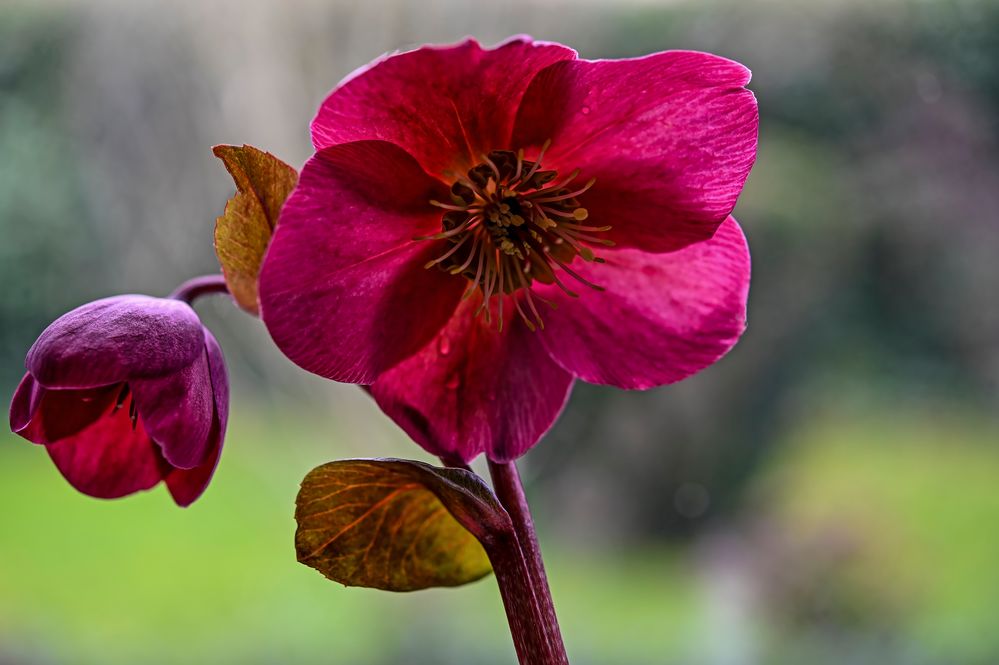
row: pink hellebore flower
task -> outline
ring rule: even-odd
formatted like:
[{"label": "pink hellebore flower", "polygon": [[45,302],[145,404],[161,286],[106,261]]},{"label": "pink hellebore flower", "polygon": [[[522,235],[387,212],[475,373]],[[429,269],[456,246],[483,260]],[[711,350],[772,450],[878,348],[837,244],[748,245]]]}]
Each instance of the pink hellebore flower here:
[{"label": "pink hellebore flower", "polygon": [[79,491],[99,498],[115,498],[150,488],[163,480],[177,504],[186,507],[201,495],[211,478],[220,454],[228,415],[228,380],[222,354],[217,342],[188,304],[177,300],[128,295],[93,301],[62,316],[45,329],[26,355],[27,373],[16,391],[9,411],[12,430],[30,441],[44,445],[60,472]]},{"label": "pink hellebore flower", "polygon": [[262,316],[275,342],[297,365],[330,379],[367,385],[380,406],[431,454],[468,461],[483,452],[494,461],[506,462],[525,453],[552,424],[565,403],[573,379],[639,390],[678,381],[714,363],[733,346],[744,330],[750,268],[745,236],[730,215],[756,156],[758,117],[754,95],[745,88],[751,73],[739,63],[704,53],[671,51],[628,60],[582,60],[568,47],[519,37],[487,50],[471,39],[454,46],[431,46],[382,58],[352,74],[329,95],[311,125],[315,152],[283,210],[259,280]]}]

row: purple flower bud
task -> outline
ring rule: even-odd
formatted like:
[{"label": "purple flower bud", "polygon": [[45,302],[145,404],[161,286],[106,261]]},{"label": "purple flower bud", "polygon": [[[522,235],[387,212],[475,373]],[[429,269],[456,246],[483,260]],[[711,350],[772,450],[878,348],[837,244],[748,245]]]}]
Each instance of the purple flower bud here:
[{"label": "purple flower bud", "polygon": [[221,348],[190,306],[182,301],[135,295],[125,295],[93,301],[62,316],[45,329],[26,355],[27,372],[16,391],[10,407],[10,429],[28,440],[44,445],[62,475],[79,491],[98,498],[116,498],[150,488],[164,480],[177,505],[187,506],[200,496],[211,479],[221,451],[228,414],[228,380]]}]

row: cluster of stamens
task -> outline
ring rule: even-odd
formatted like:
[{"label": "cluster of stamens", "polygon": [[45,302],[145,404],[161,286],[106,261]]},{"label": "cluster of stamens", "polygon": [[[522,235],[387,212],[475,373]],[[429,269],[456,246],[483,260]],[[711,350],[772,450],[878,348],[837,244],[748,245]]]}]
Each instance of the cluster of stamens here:
[{"label": "cluster of stamens", "polygon": [[[453,274],[466,276],[470,283],[462,298],[468,298],[479,289],[484,297],[475,315],[484,313],[487,324],[492,323],[491,301],[497,298],[499,328],[503,325],[503,301],[511,294],[518,314],[531,331],[544,325],[535,300],[555,308],[554,303],[531,291],[533,281],[556,285],[569,296],[578,297],[558,276],[558,269],[585,286],[602,291],[568,266],[577,255],[587,262],[603,262],[588,245],[614,246],[612,241],[591,234],[609,231],[611,227],[583,225],[589,214],[577,198],[593,187],[595,179],[575,189],[569,185],[579,176],[579,169],[560,180],[556,171],[541,169],[541,162],[548,145],[547,141],[536,160],[525,160],[523,151],[498,150],[482,156],[483,161],[452,185],[450,203],[431,201],[432,205],[444,209],[441,232],[419,240],[448,240],[450,246],[444,254],[426,264],[427,268],[436,266]],[[522,292],[527,309],[522,304],[517,292]]]}]

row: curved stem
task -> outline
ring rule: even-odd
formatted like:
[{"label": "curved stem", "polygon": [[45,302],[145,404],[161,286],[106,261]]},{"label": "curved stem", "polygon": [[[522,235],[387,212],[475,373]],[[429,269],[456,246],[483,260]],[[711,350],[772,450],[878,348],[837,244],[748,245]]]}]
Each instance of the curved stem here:
[{"label": "curved stem", "polygon": [[489,468],[495,491],[501,503],[511,517],[526,563],[549,643],[555,658],[555,662],[561,665],[568,665],[568,660],[557,619],[535,529],[518,470],[513,462],[501,463],[489,461]]},{"label": "curved stem", "polygon": [[206,275],[187,280],[175,289],[167,298],[180,300],[190,305],[196,299],[203,295],[215,293],[229,293],[228,288],[223,275]]}]

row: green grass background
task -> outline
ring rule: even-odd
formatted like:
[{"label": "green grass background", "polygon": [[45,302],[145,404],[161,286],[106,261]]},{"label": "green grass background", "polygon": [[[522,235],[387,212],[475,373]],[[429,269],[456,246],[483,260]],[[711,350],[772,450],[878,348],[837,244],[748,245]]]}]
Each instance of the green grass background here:
[{"label": "green grass background", "polygon": [[[316,424],[263,411],[238,411],[229,434],[223,464],[207,494],[189,510],[176,509],[162,488],[119,501],[99,501],[76,494],[59,476],[42,449],[9,435],[2,437],[0,499],[0,653],[11,661],[114,665],[137,663],[500,663],[513,661],[502,608],[491,577],[461,589],[395,594],[340,587],[294,561],[292,506],[299,479],[309,468],[336,454],[335,433]],[[774,556],[743,539],[756,561],[815,552],[800,544],[837,525],[851,531],[851,551],[818,586],[836,591],[825,603],[857,613],[864,627],[882,626],[885,637],[908,645],[914,662],[986,663],[999,652],[999,636],[993,631],[999,587],[999,494],[995,490],[999,461],[994,428],[957,417],[941,420],[899,415],[824,418],[798,433],[760,475],[743,515],[726,529],[750,533],[760,523],[790,546]],[[731,599],[717,594],[726,587],[698,546],[645,546],[638,550],[578,550],[550,541],[547,548],[552,583],[573,663],[725,663],[725,654],[751,651],[777,662],[792,662],[808,653],[836,654],[814,643],[833,639],[795,621],[795,613],[768,596],[768,575],[742,571],[758,589],[746,615],[730,617]]]}]

